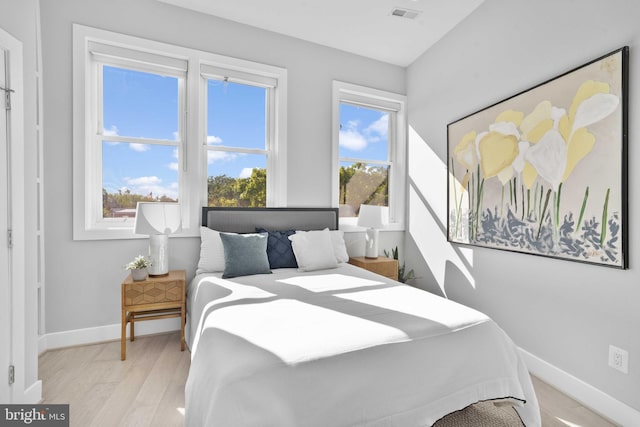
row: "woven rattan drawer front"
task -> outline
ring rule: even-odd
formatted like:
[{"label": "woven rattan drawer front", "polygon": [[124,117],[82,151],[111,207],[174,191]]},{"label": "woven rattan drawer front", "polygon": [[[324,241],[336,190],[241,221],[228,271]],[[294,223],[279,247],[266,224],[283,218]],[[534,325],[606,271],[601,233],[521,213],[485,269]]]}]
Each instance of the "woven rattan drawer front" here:
[{"label": "woven rattan drawer front", "polygon": [[178,302],[182,301],[182,287],[179,281],[168,281],[170,282],[132,283],[126,284],[124,292],[125,306],[144,304],[167,302]]}]

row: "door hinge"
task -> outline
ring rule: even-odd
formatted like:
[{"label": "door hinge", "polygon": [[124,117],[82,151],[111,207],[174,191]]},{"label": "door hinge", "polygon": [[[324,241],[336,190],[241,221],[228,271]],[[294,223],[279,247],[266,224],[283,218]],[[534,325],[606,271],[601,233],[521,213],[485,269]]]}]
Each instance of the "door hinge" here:
[{"label": "door hinge", "polygon": [[12,229],[8,229],[7,232],[7,247],[10,249],[14,248],[13,247],[13,240]]},{"label": "door hinge", "polygon": [[13,90],[8,88],[4,88],[0,86],[0,90],[4,91],[5,107],[6,110],[11,110],[11,93],[15,91]]},{"label": "door hinge", "polygon": [[15,366],[13,365],[9,365],[8,372],[8,384],[11,385],[15,382]]}]

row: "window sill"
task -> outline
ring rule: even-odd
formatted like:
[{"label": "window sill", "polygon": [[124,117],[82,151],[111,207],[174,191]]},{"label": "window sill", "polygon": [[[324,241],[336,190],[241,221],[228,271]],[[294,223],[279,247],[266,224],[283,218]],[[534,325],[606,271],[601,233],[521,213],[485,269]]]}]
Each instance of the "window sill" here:
[{"label": "window sill", "polygon": [[[344,223],[340,222],[340,229],[346,233],[362,233],[366,231],[366,227],[361,227],[354,224]],[[379,229],[379,232],[404,232],[405,228],[403,223],[392,223],[383,229]]]},{"label": "window sill", "polygon": [[[113,240],[148,239],[147,235],[134,234],[132,228],[110,229],[103,229],[79,230],[74,231],[73,241]],[[199,229],[193,230],[183,229],[180,233],[176,233],[169,236],[171,238],[194,237],[200,237]]]}]

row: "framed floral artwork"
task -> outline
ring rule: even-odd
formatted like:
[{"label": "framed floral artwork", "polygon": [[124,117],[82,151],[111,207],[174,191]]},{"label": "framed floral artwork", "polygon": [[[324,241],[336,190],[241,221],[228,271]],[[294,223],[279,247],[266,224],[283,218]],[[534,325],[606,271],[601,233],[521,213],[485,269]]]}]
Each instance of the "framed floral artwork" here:
[{"label": "framed floral artwork", "polygon": [[453,122],[448,125],[448,210],[447,235],[450,242],[518,252],[620,268],[627,268],[627,159],[628,47],[625,46],[557,77]]}]

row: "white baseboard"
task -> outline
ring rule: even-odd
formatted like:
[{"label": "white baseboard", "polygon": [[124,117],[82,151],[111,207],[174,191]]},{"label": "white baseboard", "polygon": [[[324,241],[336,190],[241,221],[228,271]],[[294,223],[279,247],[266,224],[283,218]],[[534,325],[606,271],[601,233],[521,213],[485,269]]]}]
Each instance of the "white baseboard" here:
[{"label": "white baseboard", "polygon": [[624,427],[640,426],[640,412],[583,381],[543,360],[521,348],[519,348],[520,353],[529,371],[534,375],[587,407],[595,412]]},{"label": "white baseboard", "polygon": [[23,398],[23,402],[27,404],[37,404],[42,401],[42,382],[43,381],[39,380],[35,382],[25,390]]},{"label": "white baseboard", "polygon": [[[119,340],[121,337],[121,324],[113,324],[104,326],[51,333],[40,336],[38,343],[38,349],[40,354],[47,350],[66,347],[98,343],[108,341]],[[136,323],[135,330],[135,335],[139,336],[180,330],[180,319],[176,318],[172,318]],[[127,338],[129,329],[127,326]]]}]

